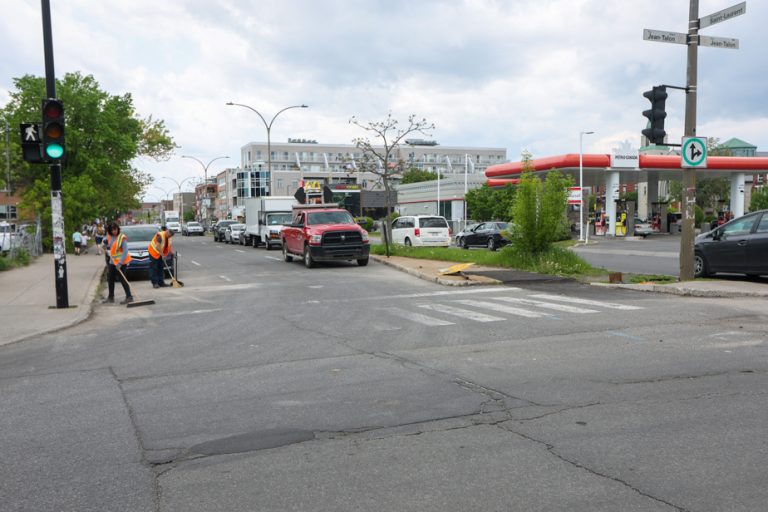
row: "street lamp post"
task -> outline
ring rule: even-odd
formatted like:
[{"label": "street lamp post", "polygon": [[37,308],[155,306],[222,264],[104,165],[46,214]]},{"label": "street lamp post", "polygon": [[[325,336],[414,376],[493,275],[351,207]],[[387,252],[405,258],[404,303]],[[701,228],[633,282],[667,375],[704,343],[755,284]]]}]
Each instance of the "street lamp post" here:
[{"label": "street lamp post", "polygon": [[579,237],[579,241],[584,241],[584,201],[583,192],[584,188],[583,183],[583,136],[586,135],[593,134],[593,131],[583,131],[579,133],[579,176],[580,198],[580,218]]},{"label": "street lamp post", "polygon": [[284,108],[277,112],[268,123],[264,117],[257,110],[250,106],[243,104],[228,102],[225,105],[236,106],[240,106],[251,110],[257,114],[264,124],[267,132],[268,154],[268,168],[270,191],[271,194],[272,188],[271,184],[272,178],[272,172],[271,165],[272,161],[271,152],[271,127],[277,117],[284,111],[295,108],[308,108],[308,105],[303,104],[290,106]]},{"label": "street lamp post", "polygon": [[[203,167],[204,173],[204,200],[208,198],[208,180],[207,175],[209,166],[215,161],[221,159],[229,159],[229,156],[220,156],[212,159],[206,164],[199,159],[193,156],[185,155],[180,158],[187,158],[192,159],[196,161]],[[206,205],[205,210],[206,214],[205,217],[207,221],[208,215],[208,208]]]},{"label": "street lamp post", "polygon": [[184,216],[183,218],[184,210],[182,188],[183,185],[186,181],[196,179],[195,176],[188,177],[179,182],[173,178],[167,176],[163,176],[163,179],[167,179],[173,181],[178,187],[180,199],[180,224],[184,223]]}]

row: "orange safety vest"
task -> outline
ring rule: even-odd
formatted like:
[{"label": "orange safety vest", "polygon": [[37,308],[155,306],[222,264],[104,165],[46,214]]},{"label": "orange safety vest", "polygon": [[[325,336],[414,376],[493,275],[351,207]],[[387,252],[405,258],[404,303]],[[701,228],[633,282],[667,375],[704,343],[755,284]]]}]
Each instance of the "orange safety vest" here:
[{"label": "orange safety vest", "polygon": [[[153,259],[158,259],[162,256],[167,257],[171,250],[171,242],[166,231],[159,231],[152,239],[148,247],[148,251]],[[158,237],[161,240],[158,242]]]},{"label": "orange safety vest", "polygon": [[[122,248],[122,244],[123,240],[127,240],[127,236],[120,232],[111,244],[110,253],[112,260],[113,264],[117,265],[121,259],[123,254]],[[124,264],[128,265],[132,259],[130,253],[127,254]]]}]

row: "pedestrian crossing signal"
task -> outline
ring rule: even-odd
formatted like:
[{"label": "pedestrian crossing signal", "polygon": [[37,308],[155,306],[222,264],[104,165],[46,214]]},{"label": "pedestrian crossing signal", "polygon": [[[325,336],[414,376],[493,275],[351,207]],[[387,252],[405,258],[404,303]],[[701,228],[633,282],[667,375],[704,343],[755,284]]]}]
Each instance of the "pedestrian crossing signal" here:
[{"label": "pedestrian crossing signal", "polygon": [[44,99],[42,105],[43,121],[42,140],[44,157],[51,163],[60,161],[63,157],[65,152],[64,137],[64,111],[63,102],[57,99]]}]

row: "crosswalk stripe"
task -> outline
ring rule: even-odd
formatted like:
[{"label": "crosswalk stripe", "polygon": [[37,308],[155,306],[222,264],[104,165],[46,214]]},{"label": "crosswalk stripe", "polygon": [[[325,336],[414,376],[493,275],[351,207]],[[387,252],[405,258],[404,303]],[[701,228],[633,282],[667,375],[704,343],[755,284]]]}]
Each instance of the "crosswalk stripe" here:
[{"label": "crosswalk stripe", "polygon": [[452,322],[442,320],[418,313],[401,309],[396,307],[386,307],[381,309],[399,317],[419,323],[423,325],[432,326],[439,326],[456,325]]},{"label": "crosswalk stripe", "polygon": [[423,304],[417,306],[421,308],[436,311],[442,313],[456,316],[473,321],[484,322],[502,321],[506,319],[489,315],[446,305],[438,304]]},{"label": "crosswalk stripe", "polygon": [[642,307],[627,305],[578,298],[565,296],[542,294],[530,295],[535,298],[565,302],[569,302],[579,304],[590,305],[612,309],[625,310],[636,310],[643,309]]},{"label": "crosswalk stripe", "polygon": [[473,307],[482,308],[504,313],[531,318],[539,318],[545,316],[552,316],[546,313],[541,313],[491,302],[467,299],[465,300],[455,300],[454,302]]},{"label": "crosswalk stripe", "polygon": [[565,312],[580,314],[598,313],[597,310],[582,308],[560,304],[538,301],[528,299],[505,297],[494,297],[491,299],[507,302],[537,307]]}]

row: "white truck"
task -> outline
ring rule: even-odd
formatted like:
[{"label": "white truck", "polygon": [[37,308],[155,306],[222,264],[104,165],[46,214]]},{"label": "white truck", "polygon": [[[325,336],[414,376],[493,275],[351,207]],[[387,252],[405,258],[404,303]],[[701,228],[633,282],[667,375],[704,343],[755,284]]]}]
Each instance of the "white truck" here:
[{"label": "white truck", "polygon": [[162,220],[162,224],[166,226],[170,230],[174,231],[174,233],[178,233],[181,231],[180,216],[178,211],[171,210],[167,210],[163,212]]},{"label": "white truck", "polygon": [[281,231],[283,226],[291,223],[293,206],[299,204],[293,196],[267,196],[263,197],[245,199],[245,219],[246,229],[241,235],[242,244],[257,247],[263,244],[267,250],[271,250],[274,246],[281,246]]}]

